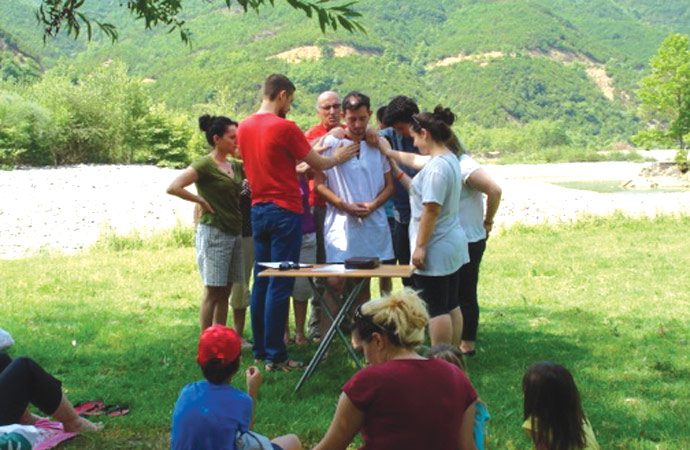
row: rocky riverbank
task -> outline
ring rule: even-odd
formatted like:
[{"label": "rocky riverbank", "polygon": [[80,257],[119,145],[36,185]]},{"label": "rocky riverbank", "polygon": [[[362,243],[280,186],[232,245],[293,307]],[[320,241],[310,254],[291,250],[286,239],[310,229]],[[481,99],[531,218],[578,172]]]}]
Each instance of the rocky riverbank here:
[{"label": "rocky riverbank", "polygon": [[[145,232],[173,227],[177,223],[192,224],[192,204],[166,194],[165,189],[178,171],[150,166],[96,165],[81,165],[55,168],[34,168],[0,172],[0,259],[18,258],[42,249],[64,252],[73,252],[93,244],[104,230],[111,229],[118,234],[136,229]],[[503,199],[496,221],[496,227],[508,226],[517,222],[535,223],[571,220],[584,213],[607,214],[617,210],[633,215],[678,212],[690,212],[690,192],[651,193],[627,192],[604,194],[555,186],[552,182],[580,180],[620,180],[636,178],[649,163],[604,162],[536,165],[490,165],[485,168],[503,187]]]}]

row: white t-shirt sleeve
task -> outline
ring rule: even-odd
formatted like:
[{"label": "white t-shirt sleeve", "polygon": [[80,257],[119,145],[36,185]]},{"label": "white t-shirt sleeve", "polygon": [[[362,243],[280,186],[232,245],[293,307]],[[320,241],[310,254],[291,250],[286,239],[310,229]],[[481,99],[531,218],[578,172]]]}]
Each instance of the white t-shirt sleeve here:
[{"label": "white t-shirt sleeve", "polygon": [[324,151],[322,154],[326,155],[327,154],[331,154],[334,149],[338,144],[340,140],[335,137],[336,136],[329,135],[324,139],[323,144],[323,146],[329,148],[329,149]]},{"label": "white t-shirt sleeve", "polygon": [[448,174],[439,167],[435,167],[426,174],[422,188],[421,196],[422,198],[422,204],[431,203],[442,205],[447,197],[447,192],[452,184],[448,176]]},{"label": "white t-shirt sleeve", "polygon": [[470,175],[477,170],[481,168],[480,164],[468,155],[462,155],[460,159],[460,167],[462,180],[463,184],[465,184]]}]

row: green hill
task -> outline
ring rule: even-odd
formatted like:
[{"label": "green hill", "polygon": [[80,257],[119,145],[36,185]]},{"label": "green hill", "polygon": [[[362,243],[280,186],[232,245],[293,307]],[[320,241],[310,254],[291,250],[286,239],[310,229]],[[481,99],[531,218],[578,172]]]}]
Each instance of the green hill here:
[{"label": "green hill", "polygon": [[369,94],[377,106],[399,93],[415,97],[426,109],[438,103],[448,104],[459,113],[462,122],[485,128],[518,127],[536,121],[560,122],[582,142],[608,142],[627,139],[640,128],[636,113],[635,91],[651,57],[669,32],[690,32],[690,7],[687,0],[415,0],[361,0],[356,8],[362,12],[367,34],[351,34],[343,30],[322,35],[316,22],[280,2],[258,14],[245,14],[237,7],[228,10],[222,1],[186,0],[184,18],[192,33],[193,47],[188,47],[166,29],[144,30],[116,0],[91,0],[87,2],[94,17],[118,25],[121,38],[115,46],[97,33],[92,43],[62,38],[43,43],[33,13],[37,0],[0,1],[0,28],[46,68],[69,65],[76,76],[86,74],[114,59],[124,61],[133,77],[145,80],[152,95],[174,108],[193,112],[209,101],[220,102],[228,108],[227,114],[242,116],[257,107],[260,82],[270,72],[284,72],[301,88],[291,117],[305,127],[313,121],[313,101],[319,92],[330,87],[341,92],[357,89]]}]

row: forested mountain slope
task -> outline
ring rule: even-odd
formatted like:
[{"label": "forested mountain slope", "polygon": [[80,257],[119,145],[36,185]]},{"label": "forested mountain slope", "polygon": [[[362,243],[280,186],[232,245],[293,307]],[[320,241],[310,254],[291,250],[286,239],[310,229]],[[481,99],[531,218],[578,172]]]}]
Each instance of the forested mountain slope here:
[{"label": "forested mountain slope", "polygon": [[113,60],[123,60],[134,75],[147,81],[155,95],[174,107],[187,109],[222,96],[230,114],[240,115],[255,109],[261,80],[270,72],[283,72],[295,80],[301,89],[293,116],[301,125],[309,122],[315,95],[330,87],[345,92],[356,88],[370,95],[377,106],[397,94],[411,95],[427,108],[441,101],[458,111],[463,121],[487,127],[525,124],[535,120],[562,121],[577,132],[607,140],[626,139],[637,130],[635,90],[649,60],[665,36],[672,32],[690,32],[690,6],[686,0],[360,0],[356,9],[362,12],[367,34],[351,34],[343,30],[322,35],[317,23],[278,1],[275,9],[267,8],[259,14],[243,14],[237,6],[228,11],[223,1],[185,0],[185,18],[194,38],[191,49],[163,29],[148,31],[114,0],[88,0],[94,16],[117,25],[122,38],[114,45],[97,34],[92,43],[63,38],[49,41],[44,47],[33,14],[37,0],[1,0],[0,5],[0,27],[44,67],[69,64],[78,75]]}]

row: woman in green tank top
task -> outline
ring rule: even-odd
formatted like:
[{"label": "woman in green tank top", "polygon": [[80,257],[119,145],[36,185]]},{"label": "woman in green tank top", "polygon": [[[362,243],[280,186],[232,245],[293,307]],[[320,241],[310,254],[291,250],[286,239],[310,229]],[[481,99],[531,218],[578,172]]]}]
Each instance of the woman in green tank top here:
[{"label": "woman in green tank top", "polygon": [[[229,297],[233,283],[242,283],[244,279],[241,242],[242,218],[240,207],[240,193],[244,176],[243,166],[241,161],[232,157],[236,148],[237,123],[226,117],[213,117],[205,115],[199,118],[200,129],[205,132],[207,141],[212,148],[211,152],[194,162],[179,175],[175,179],[167,189],[168,193],[199,205],[201,212],[197,226],[195,244],[199,270],[205,286],[200,315],[200,322],[202,330],[214,324],[225,324],[227,320]],[[233,305],[235,327],[238,334],[242,335],[247,305]],[[193,183],[196,187],[196,195],[185,188]]]}]

